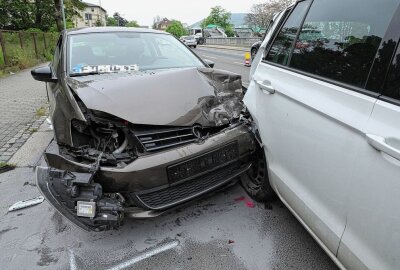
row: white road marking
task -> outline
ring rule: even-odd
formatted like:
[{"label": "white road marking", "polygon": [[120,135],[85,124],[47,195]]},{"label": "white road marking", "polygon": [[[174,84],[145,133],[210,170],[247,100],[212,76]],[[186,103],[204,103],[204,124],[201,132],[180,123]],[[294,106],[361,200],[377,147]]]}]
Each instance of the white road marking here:
[{"label": "white road marking", "polygon": [[109,269],[110,270],[121,270],[131,266],[136,263],[146,259],[155,255],[177,247],[179,245],[179,241],[175,240],[175,241],[170,242],[160,246],[150,249],[135,257],[125,262],[119,264]]},{"label": "white road marking", "polygon": [[234,64],[243,65],[245,64],[243,63],[237,62],[233,62]]},{"label": "white road marking", "polygon": [[219,58],[207,55],[202,55],[202,57],[204,57],[212,59],[217,59]]},{"label": "white road marking", "polygon": [[76,270],[78,269],[76,263],[75,257],[73,252],[72,249],[69,249],[69,258],[70,270]]}]

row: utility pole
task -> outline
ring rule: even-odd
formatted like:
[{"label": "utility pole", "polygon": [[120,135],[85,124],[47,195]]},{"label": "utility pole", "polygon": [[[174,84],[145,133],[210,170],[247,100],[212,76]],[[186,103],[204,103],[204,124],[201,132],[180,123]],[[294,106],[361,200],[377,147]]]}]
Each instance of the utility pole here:
[{"label": "utility pole", "polygon": [[63,19],[63,22],[64,30],[66,30],[66,22],[65,15],[64,6],[64,2],[65,1],[61,0],[61,11]]}]

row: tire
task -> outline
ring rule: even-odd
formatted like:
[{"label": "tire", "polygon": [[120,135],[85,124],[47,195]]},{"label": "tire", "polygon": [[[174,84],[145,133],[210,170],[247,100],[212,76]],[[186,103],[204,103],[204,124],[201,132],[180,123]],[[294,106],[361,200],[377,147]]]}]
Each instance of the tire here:
[{"label": "tire", "polygon": [[253,199],[258,202],[262,202],[271,201],[275,199],[276,195],[269,182],[268,171],[264,150],[260,147],[253,155],[252,159],[253,163],[252,167],[245,173],[241,177],[241,183],[247,194]]},{"label": "tire", "polygon": [[194,46],[192,47],[196,49],[197,45]]}]

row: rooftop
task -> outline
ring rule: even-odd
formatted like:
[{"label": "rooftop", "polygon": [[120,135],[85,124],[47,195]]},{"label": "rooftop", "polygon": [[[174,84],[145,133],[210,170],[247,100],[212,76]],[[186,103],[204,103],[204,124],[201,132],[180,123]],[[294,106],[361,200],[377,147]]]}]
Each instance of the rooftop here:
[{"label": "rooftop", "polygon": [[107,12],[104,8],[99,5],[94,4],[85,2],[81,2],[84,4],[88,7],[97,7],[101,9],[102,9],[106,14]]}]

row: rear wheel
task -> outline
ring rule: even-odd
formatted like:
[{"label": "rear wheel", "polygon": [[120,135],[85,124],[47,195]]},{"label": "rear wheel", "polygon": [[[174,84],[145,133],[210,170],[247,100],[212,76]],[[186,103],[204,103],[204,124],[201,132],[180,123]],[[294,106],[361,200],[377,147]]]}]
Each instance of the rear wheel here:
[{"label": "rear wheel", "polygon": [[259,202],[266,201],[272,201],[275,197],[275,193],[269,183],[268,172],[266,160],[264,150],[261,148],[254,153],[252,158],[253,162],[252,166],[246,173],[241,176],[241,183],[243,187],[250,197],[252,197],[255,201]]},{"label": "rear wheel", "polygon": [[198,46],[196,45],[192,47],[196,48]]}]

